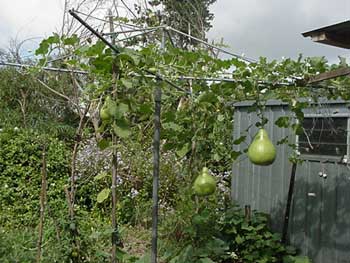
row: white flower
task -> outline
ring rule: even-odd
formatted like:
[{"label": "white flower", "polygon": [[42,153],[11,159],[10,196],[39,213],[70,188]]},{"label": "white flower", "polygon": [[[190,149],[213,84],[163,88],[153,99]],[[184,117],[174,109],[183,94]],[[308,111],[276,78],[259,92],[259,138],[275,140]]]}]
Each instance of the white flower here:
[{"label": "white flower", "polygon": [[18,131],[20,129],[18,127],[14,127],[14,131]]}]

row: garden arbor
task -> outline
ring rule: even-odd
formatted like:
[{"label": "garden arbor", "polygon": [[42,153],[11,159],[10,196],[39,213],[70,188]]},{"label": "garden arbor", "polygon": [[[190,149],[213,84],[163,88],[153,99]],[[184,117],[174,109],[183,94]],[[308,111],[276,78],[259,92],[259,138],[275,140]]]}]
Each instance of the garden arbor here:
[{"label": "garden arbor", "polygon": [[[129,30],[146,34],[161,32],[161,48],[164,47],[165,39],[169,31],[185,35],[205,45],[233,55],[233,59],[219,60],[202,51],[190,52],[174,49],[169,45],[166,53],[151,45],[145,48],[139,47],[137,52],[126,48],[118,48],[103,35],[116,35],[112,31],[106,34],[100,34],[80,18],[75,11],[69,12],[101,40],[97,43],[80,46],[78,37],[53,37],[48,40],[44,40],[37,54],[47,56],[50,45],[67,45],[70,49],[75,49],[73,59],[68,58],[65,63],[69,66],[71,74],[78,71],[82,74],[93,73],[95,83],[90,83],[89,89],[98,94],[94,99],[101,101],[106,94],[113,94],[117,109],[116,122],[102,122],[102,126],[110,125],[107,132],[124,139],[131,134],[125,115],[132,116],[132,121],[140,119],[140,113],[153,113],[149,108],[154,108],[154,127],[153,158],[153,218],[152,261],[155,262],[157,257],[157,225],[159,158],[161,101],[165,101],[173,106],[174,96],[184,95],[193,104],[189,110],[174,112],[174,107],[162,104],[163,117],[162,124],[166,150],[175,152],[180,159],[188,156],[190,168],[197,159],[209,161],[212,168],[219,167],[223,171],[244,152],[232,151],[230,145],[242,142],[244,138],[232,142],[231,136],[226,136],[231,132],[233,119],[231,102],[246,99],[253,99],[252,109],[261,113],[255,125],[261,127],[269,121],[264,113],[266,98],[277,97],[292,106],[292,112],[302,122],[302,109],[306,106],[295,99],[301,96],[315,95],[315,91],[300,84],[305,74],[313,75],[318,71],[323,72],[329,70],[322,61],[308,60],[304,63],[301,59],[297,61],[289,60],[268,62],[263,58],[257,62],[228,52],[189,35],[166,26],[147,28],[136,27]],[[297,132],[301,127],[288,119],[281,119],[278,123],[290,127]],[[142,87],[148,88],[146,96],[137,97]],[[234,72],[227,77],[223,77],[225,72],[234,67]],[[331,94],[327,87],[320,87],[320,91]],[[82,63],[78,63],[74,56],[83,56]],[[126,96],[118,92],[120,88],[124,88]],[[102,199],[108,197],[109,189],[105,193]],[[113,234],[113,246],[115,247],[116,238]],[[342,91],[342,96],[347,96],[346,91]],[[153,92],[153,100],[147,101],[151,97]],[[161,85],[168,87],[161,90]],[[115,190],[114,183],[111,190]],[[105,49],[106,44],[110,49]],[[117,90],[115,83],[119,85]],[[135,102],[135,98],[141,99]]]},{"label": "garden arbor", "polygon": [[[176,85],[160,74],[145,68],[144,70],[148,75],[148,77],[153,77],[158,81],[154,91],[154,106],[155,110],[154,121],[153,156],[153,194],[152,231],[152,240],[151,263],[157,263],[157,253],[158,245],[157,247],[158,231],[158,193],[159,183],[160,147],[160,131],[161,123],[160,125],[161,111],[161,97],[162,91],[160,86],[162,82],[179,91],[184,92],[187,94],[191,94],[191,92],[187,91]],[[169,27],[167,26],[161,26],[156,30],[161,30],[162,34],[161,46],[161,50],[165,49],[166,34],[167,30],[171,29],[176,33],[184,35],[210,47],[231,55],[248,62],[252,61],[241,56],[233,54],[190,35]],[[106,45],[113,50],[116,55],[120,53],[113,39],[114,32],[110,32],[109,35],[112,35],[112,43],[111,43],[82,19],[74,10],[70,10],[69,13]],[[230,79],[205,77],[201,78],[192,77],[185,76],[180,79],[202,80],[209,81],[226,81],[230,82],[235,80]],[[147,34],[154,31],[152,30],[148,32],[147,29],[142,29],[146,31],[140,34]],[[115,260],[115,246],[112,252],[114,254],[111,261]],[[113,242],[117,242],[116,238],[112,238]],[[114,246],[117,244],[111,244]]]}]

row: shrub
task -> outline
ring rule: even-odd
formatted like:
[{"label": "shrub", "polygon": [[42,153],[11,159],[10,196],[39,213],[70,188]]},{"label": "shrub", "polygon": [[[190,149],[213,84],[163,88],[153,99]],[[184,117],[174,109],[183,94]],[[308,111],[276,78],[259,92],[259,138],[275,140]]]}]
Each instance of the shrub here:
[{"label": "shrub", "polygon": [[257,212],[253,212],[250,220],[247,220],[243,210],[236,206],[225,203],[219,200],[224,200],[219,193],[204,199],[198,199],[191,194],[191,189],[187,188],[187,190],[180,194],[181,197],[175,211],[169,214],[166,214],[161,228],[161,254],[165,262],[176,263],[194,263],[203,262],[207,263],[211,262],[224,263],[263,263],[280,262],[283,256],[288,255],[293,252],[286,249],[280,242],[280,236],[271,232],[268,227],[268,220],[266,215]]}]

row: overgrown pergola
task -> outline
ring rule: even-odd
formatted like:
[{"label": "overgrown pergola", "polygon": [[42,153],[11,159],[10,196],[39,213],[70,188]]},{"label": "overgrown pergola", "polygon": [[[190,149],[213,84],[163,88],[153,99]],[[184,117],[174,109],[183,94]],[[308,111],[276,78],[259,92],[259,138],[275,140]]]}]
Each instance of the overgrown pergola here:
[{"label": "overgrown pergola", "polygon": [[[129,77],[143,77],[149,79],[154,79],[156,84],[154,90],[154,126],[153,149],[153,192],[152,233],[152,263],[157,262],[157,250],[158,206],[159,175],[160,157],[160,141],[162,89],[161,86],[164,84],[186,96],[193,97],[199,97],[202,93],[185,89],[173,81],[187,81],[191,84],[196,81],[200,82],[215,83],[234,83],[235,85],[248,86],[246,78],[250,74],[249,70],[239,78],[235,77],[228,77],[205,75],[200,76],[184,75],[176,76],[171,78],[161,73],[159,69],[153,70],[143,68],[141,71],[135,72]],[[259,100],[263,100],[264,90],[267,89],[276,90],[288,87],[292,90],[299,87],[308,88],[315,88],[314,83],[335,77],[347,75],[350,73],[347,69],[339,68],[335,74],[325,73],[327,76],[323,75],[309,78],[304,78],[297,76],[291,76],[289,71],[285,76],[276,78],[276,80],[267,80],[259,76],[253,81],[256,86],[256,109],[263,112],[263,104]],[[190,38],[207,47],[234,57],[239,62],[248,67],[252,63],[257,63],[256,61],[233,53],[209,43],[204,40],[197,38],[163,24],[157,27],[137,27],[129,24],[130,29],[124,32],[140,32],[130,38],[146,34],[161,33],[161,37],[160,52],[164,52],[167,37],[172,44],[172,38],[171,33],[179,34],[186,37]],[[116,34],[124,33],[122,32],[114,32],[113,27],[113,19],[109,20],[111,32],[102,34],[95,30],[78,15],[83,13],[72,10],[68,12],[101,41],[113,51],[114,58],[120,54],[120,50],[116,45]],[[116,260],[115,255],[116,247],[118,242],[117,233],[117,225],[115,215],[116,198],[117,160],[117,152],[113,148],[112,173],[112,226],[114,230],[112,238],[113,251],[112,262]],[[70,69],[65,69],[46,66],[40,68],[43,70],[66,73],[89,75],[88,71],[74,68]],[[24,65],[16,63],[4,62],[0,62],[3,65],[18,67],[32,67],[29,65]],[[117,74],[114,63],[112,69],[113,83],[117,78]],[[298,114],[303,106],[295,107],[295,113]],[[117,142],[115,138],[118,134],[113,135],[113,143]],[[293,166],[292,173],[295,175],[296,166]],[[71,192],[74,188],[74,178],[72,181]],[[105,36],[111,36],[111,41],[107,40]],[[249,93],[248,88],[241,91]],[[294,188],[291,188],[291,192],[288,198],[290,198]],[[289,215],[289,208],[287,207],[286,215]],[[265,121],[262,115],[262,126]],[[291,100],[291,103],[298,103]],[[268,73],[273,73],[273,69]],[[120,41],[130,39],[126,38]],[[74,200],[72,202],[74,209]]]}]

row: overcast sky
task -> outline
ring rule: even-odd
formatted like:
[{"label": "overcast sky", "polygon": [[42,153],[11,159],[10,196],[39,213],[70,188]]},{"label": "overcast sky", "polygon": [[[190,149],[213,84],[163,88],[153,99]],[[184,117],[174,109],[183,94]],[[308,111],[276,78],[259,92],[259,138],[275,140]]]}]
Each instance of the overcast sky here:
[{"label": "overcast sky", "polygon": [[[348,50],[315,43],[308,38],[303,38],[300,33],[320,27],[350,19],[350,0],[219,0],[212,7],[215,17],[213,24],[213,28],[209,33],[208,38],[219,41],[222,36],[225,43],[230,46],[230,51],[240,54],[244,53],[248,57],[257,58],[261,56],[266,56],[270,59],[280,59],[284,57],[296,58],[300,52],[306,56],[325,56],[332,62],[336,62],[339,55],[347,57],[350,53]],[[0,48],[6,48],[11,38],[19,40],[30,38],[37,38],[27,44],[26,49],[33,49],[40,38],[47,36],[59,28],[61,20],[63,8],[62,0],[0,0]]]}]

